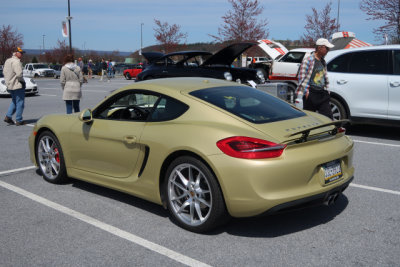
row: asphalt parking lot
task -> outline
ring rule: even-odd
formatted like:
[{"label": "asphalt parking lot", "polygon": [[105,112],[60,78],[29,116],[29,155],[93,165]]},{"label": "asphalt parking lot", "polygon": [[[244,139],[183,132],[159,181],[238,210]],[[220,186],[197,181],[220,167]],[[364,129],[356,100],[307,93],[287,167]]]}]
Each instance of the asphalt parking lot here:
[{"label": "asphalt parking lot", "polygon": [[[0,266],[176,266],[184,265],[197,266],[207,265],[216,266],[400,266],[400,127],[355,126],[348,129],[348,133],[355,142],[354,164],[356,168],[355,179],[335,205],[327,207],[323,206],[266,217],[239,219],[234,219],[227,225],[207,234],[195,234],[184,230],[173,224],[163,208],[135,197],[87,183],[74,180],[67,184],[57,185],[47,183],[38,175],[29,158],[28,139],[34,123],[42,116],[49,113],[65,113],[65,106],[58,79],[38,79],[39,95],[26,98],[24,116],[28,126],[10,126],[0,121],[1,158],[0,165]],[[81,109],[93,106],[112,91],[133,82],[117,78],[108,83],[93,79],[83,86]],[[10,102],[10,98],[0,98],[0,113],[3,119]]]}]

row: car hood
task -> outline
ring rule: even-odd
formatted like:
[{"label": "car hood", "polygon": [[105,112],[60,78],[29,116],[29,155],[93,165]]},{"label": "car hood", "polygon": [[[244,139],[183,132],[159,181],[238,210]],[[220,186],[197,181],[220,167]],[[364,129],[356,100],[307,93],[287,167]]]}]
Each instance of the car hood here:
[{"label": "car hood", "polygon": [[202,66],[211,65],[231,65],[234,60],[241,54],[252,46],[257,45],[257,43],[247,42],[243,42],[245,43],[236,43],[228,46],[219,51],[205,61],[202,65]]},{"label": "car hood", "polygon": [[152,63],[154,61],[164,56],[165,56],[165,54],[160,52],[142,52],[142,54],[148,62],[148,63]]}]

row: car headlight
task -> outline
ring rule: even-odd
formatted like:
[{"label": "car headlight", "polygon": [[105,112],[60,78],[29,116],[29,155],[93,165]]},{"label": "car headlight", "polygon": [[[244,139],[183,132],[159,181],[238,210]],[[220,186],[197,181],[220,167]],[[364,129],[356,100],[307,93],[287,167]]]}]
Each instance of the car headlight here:
[{"label": "car headlight", "polygon": [[30,79],[30,82],[34,84],[36,84],[35,80],[34,79]]},{"label": "car headlight", "polygon": [[232,81],[233,80],[232,76],[230,72],[225,72],[224,75],[225,79],[229,81]]},{"label": "car headlight", "polygon": [[263,84],[265,82],[265,78],[263,72],[261,70],[257,70],[257,74],[256,72],[258,78],[260,79]]}]

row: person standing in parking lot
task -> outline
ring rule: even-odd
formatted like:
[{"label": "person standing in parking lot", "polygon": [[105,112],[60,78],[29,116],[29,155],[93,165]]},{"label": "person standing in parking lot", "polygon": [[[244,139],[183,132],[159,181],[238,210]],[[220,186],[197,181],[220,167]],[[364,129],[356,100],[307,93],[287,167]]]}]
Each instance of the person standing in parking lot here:
[{"label": "person standing in parking lot", "polygon": [[297,95],[296,103],[303,101],[303,109],[317,112],[333,119],[333,116],[330,105],[330,95],[328,89],[329,82],[327,74],[327,67],[324,58],[329,51],[329,49],[335,47],[327,39],[321,38],[316,41],[315,52],[302,60],[298,75],[298,80],[299,84],[296,91]]},{"label": "person standing in parking lot", "polygon": [[[25,52],[19,47],[17,47],[11,58],[7,59],[4,65],[3,73],[7,89],[11,96],[11,103],[9,107],[8,111],[5,117],[4,122],[10,124],[14,124],[18,126],[26,124],[23,120],[22,116],[24,108],[25,96],[25,82],[23,78],[22,64],[20,60]],[[16,123],[11,119],[15,112],[16,114]]]},{"label": "person standing in parking lot", "polygon": [[100,64],[101,70],[101,76],[100,81],[104,81],[103,80],[104,75],[107,75],[107,64],[104,59],[103,57]]},{"label": "person standing in parking lot", "polygon": [[66,104],[66,113],[71,114],[73,109],[75,113],[80,111],[80,100],[82,95],[81,88],[83,81],[83,76],[80,67],[75,64],[73,55],[65,55],[64,61],[65,65],[62,67],[60,79],[63,92],[63,99]]},{"label": "person standing in parking lot", "polygon": [[88,67],[88,78],[89,80],[93,78],[92,76],[93,74],[93,63],[91,59],[89,59],[87,69]]},{"label": "person standing in parking lot", "polygon": [[109,59],[108,64],[108,82],[110,82],[110,79],[113,78],[114,78],[114,67],[111,59]]}]

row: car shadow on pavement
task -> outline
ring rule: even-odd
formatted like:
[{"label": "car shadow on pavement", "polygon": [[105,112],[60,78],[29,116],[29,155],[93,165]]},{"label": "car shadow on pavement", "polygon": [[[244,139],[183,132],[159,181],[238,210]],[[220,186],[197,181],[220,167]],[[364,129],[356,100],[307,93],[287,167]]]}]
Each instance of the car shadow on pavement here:
[{"label": "car shadow on pavement", "polygon": [[346,196],[342,194],[333,205],[327,206],[322,205],[313,207],[305,208],[288,212],[265,216],[239,219],[235,218],[233,219],[226,225],[217,229],[216,232],[222,233],[225,232],[232,235],[249,237],[270,238],[287,235],[298,232],[328,223],[345,210],[349,202]]},{"label": "car shadow on pavement", "polygon": [[379,126],[373,125],[349,125],[351,126],[346,127],[346,133],[347,135],[364,137],[377,138],[383,139],[400,141],[400,127]]},{"label": "car shadow on pavement", "polygon": [[71,178],[67,184],[71,184],[73,188],[74,187],[85,191],[118,201],[149,212],[157,215],[164,218],[168,217],[168,212],[161,206],[151,202],[142,199],[129,194],[118,191],[93,184]]}]

